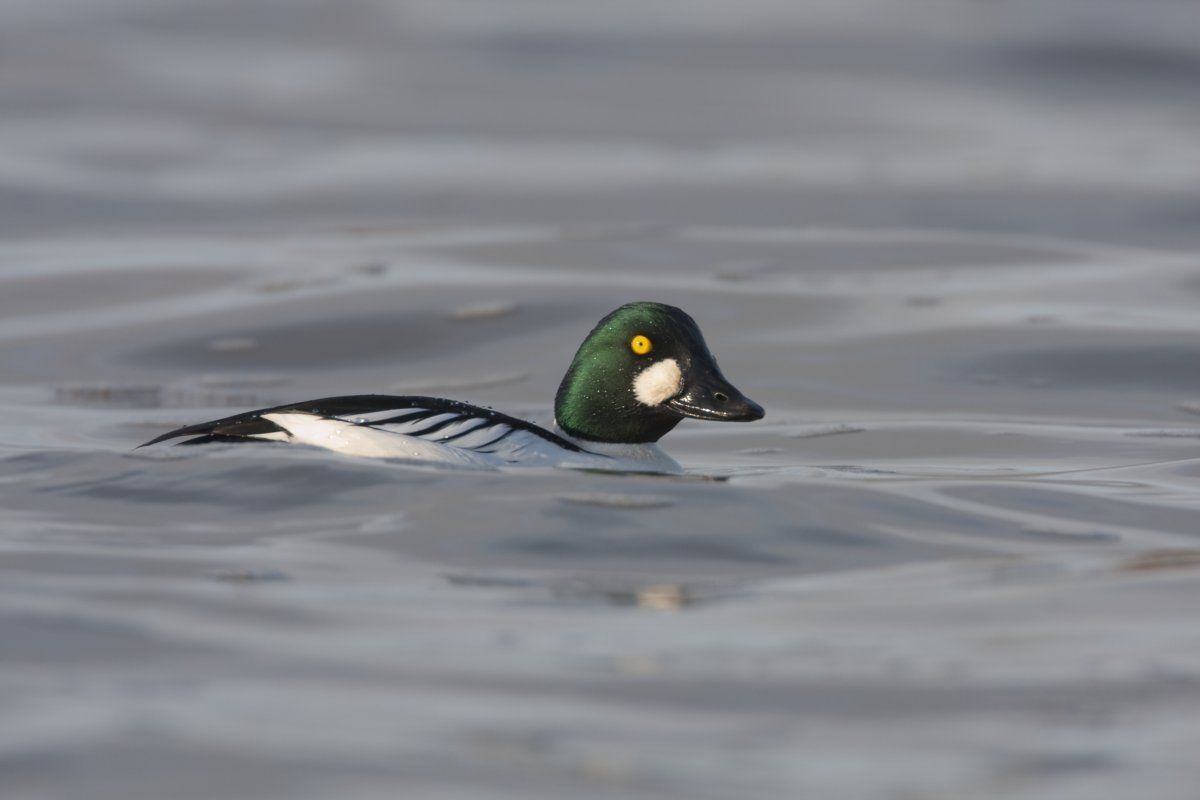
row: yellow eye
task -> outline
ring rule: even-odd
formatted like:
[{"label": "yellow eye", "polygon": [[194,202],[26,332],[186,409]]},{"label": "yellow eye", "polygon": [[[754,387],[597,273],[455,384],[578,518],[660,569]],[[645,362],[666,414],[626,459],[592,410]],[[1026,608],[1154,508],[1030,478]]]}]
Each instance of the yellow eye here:
[{"label": "yellow eye", "polygon": [[640,355],[644,355],[648,353],[652,350],[652,343],[648,337],[639,334],[633,337],[630,343],[631,350],[636,354]]}]

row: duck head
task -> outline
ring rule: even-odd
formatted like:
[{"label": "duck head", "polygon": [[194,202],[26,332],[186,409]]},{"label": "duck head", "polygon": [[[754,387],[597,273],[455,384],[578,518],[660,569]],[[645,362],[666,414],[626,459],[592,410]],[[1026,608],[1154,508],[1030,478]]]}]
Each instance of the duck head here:
[{"label": "duck head", "polygon": [[620,307],[602,319],[581,344],[557,392],[555,407],[556,421],[567,434],[580,439],[616,443],[654,443],[686,417],[718,421],[754,421],[765,416],[762,407],[745,396],[723,376],[693,319],[677,307],[651,302],[635,302]]}]

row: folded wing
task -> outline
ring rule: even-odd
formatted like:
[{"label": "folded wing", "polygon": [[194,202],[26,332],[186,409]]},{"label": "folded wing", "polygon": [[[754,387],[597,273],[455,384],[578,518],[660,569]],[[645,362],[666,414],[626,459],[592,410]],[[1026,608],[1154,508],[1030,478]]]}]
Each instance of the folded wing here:
[{"label": "folded wing", "polygon": [[146,442],[142,447],[174,439],[188,445],[224,442],[279,441],[307,443],[357,455],[380,457],[447,459],[472,462],[516,460],[534,450],[563,450],[578,453],[585,452],[577,444],[532,423],[482,407],[445,399],[414,396],[362,395],[325,398],[262,409],[174,430]]}]

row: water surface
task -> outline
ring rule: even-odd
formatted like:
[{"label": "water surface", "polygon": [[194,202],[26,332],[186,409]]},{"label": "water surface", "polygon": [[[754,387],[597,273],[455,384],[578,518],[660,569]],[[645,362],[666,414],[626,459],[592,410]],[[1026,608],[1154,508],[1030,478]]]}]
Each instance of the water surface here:
[{"label": "water surface", "polygon": [[[537,2],[214,3],[95,1],[7,5],[0,77],[0,549],[0,785],[4,798],[733,798],[1190,798],[1194,795],[1200,712],[1200,418],[1196,50],[1181,4],[1090,3],[1081,29],[1077,3],[1008,4],[1007,10],[915,2],[896,19],[871,0],[826,4],[754,3],[731,19],[725,3],[573,7]],[[440,470],[279,446],[131,449],[170,427],[256,407],[340,393],[395,392],[448,395],[548,422],[554,390],[577,344],[602,314],[633,298],[673,302],[696,317],[728,377],[769,412],[754,425],[684,423],[663,442],[690,471],[686,477]]]}]

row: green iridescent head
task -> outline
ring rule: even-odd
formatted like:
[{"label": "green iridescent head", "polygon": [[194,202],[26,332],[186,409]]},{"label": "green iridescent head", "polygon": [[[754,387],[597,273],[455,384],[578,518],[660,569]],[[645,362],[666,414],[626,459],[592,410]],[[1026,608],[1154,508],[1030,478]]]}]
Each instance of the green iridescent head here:
[{"label": "green iridescent head", "polygon": [[568,435],[587,440],[620,443],[644,443],[657,441],[685,417],[722,421],[751,421],[763,418],[763,409],[730,384],[721,373],[694,320],[678,308],[655,302],[634,302],[620,307],[602,319],[581,344],[557,392],[555,408],[556,422]]}]

